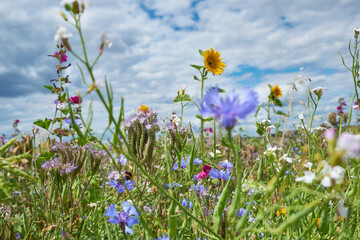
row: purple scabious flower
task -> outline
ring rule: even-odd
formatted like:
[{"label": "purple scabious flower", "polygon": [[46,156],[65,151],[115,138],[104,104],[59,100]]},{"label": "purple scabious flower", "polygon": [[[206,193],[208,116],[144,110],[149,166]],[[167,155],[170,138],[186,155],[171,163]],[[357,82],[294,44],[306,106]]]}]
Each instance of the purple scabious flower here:
[{"label": "purple scabious flower", "polygon": [[239,99],[239,95],[236,94],[234,90],[224,99],[219,97],[218,87],[213,87],[205,95],[201,104],[201,109],[200,111],[203,117],[208,117],[212,116],[216,119],[220,120],[223,127],[231,129],[233,128],[237,121],[237,118],[243,119],[250,113],[255,110],[258,104],[258,96],[256,92],[250,89],[243,89],[241,99]]},{"label": "purple scabious flower", "polygon": [[108,222],[112,223],[113,224],[119,224],[119,226],[125,230],[125,234],[129,233],[133,235],[133,229],[131,229],[132,226],[138,223],[138,215],[139,215],[135,208],[130,202],[126,201],[122,203],[121,203],[123,211],[121,212],[117,212],[115,206],[115,204],[111,204],[107,210],[106,211],[105,216],[109,217]]}]

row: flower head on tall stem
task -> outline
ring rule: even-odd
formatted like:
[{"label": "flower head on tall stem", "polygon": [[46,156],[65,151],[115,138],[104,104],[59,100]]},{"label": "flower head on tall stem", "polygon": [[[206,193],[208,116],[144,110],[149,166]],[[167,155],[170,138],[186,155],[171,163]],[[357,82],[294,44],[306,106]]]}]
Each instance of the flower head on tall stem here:
[{"label": "flower head on tall stem", "polygon": [[277,85],[275,85],[271,90],[271,92],[275,98],[278,98],[282,96],[282,92],[280,87]]},{"label": "flower head on tall stem", "polygon": [[224,99],[220,98],[219,94],[218,87],[214,87],[209,90],[204,97],[201,106],[201,113],[203,117],[207,117],[212,116],[221,121],[222,126],[229,129],[233,128],[237,121],[237,118],[243,119],[250,113],[255,110],[258,104],[258,96],[254,90],[248,89],[243,90],[241,99],[239,99],[239,95],[236,94],[234,90]]},{"label": "flower head on tall stem", "polygon": [[216,75],[220,75],[222,74],[224,70],[222,69],[227,66],[226,65],[225,63],[221,61],[224,58],[220,58],[220,52],[216,51],[212,48],[210,50],[206,50],[203,55],[204,58],[205,68],[207,72],[211,72],[214,76]]},{"label": "flower head on tall stem", "polygon": [[115,204],[111,204],[107,210],[106,211],[105,216],[109,217],[108,222],[112,223],[113,224],[117,224],[122,228],[125,230],[125,234],[129,233],[133,235],[133,229],[131,229],[132,226],[138,223],[138,215],[139,215],[136,209],[130,202],[126,201],[122,203],[121,203],[123,210],[122,212],[117,212],[115,206]]}]

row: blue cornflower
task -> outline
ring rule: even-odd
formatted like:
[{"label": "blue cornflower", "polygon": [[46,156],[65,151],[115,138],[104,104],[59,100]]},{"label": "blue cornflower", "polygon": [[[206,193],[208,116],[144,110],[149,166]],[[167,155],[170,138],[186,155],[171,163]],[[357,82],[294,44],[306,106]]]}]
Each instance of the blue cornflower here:
[{"label": "blue cornflower", "polygon": [[[117,190],[120,194],[127,191],[126,190],[127,187],[128,191],[130,191],[134,189],[134,181],[132,180],[125,180],[124,182],[121,180],[112,179],[107,183],[112,187],[117,189]],[[125,186],[124,184],[125,182]],[[125,187],[126,184],[126,188]]]},{"label": "blue cornflower", "polygon": [[119,158],[116,158],[117,162],[124,166],[126,165],[128,160],[127,159],[123,154],[121,154],[117,157]]},{"label": "blue cornflower", "polygon": [[187,161],[186,163],[184,159],[181,159],[180,168],[186,168],[187,165]]},{"label": "blue cornflower", "polygon": [[216,119],[220,120],[223,127],[232,129],[236,123],[237,118],[243,119],[250,113],[255,110],[258,104],[258,97],[256,92],[250,89],[244,89],[242,92],[242,96],[240,100],[238,95],[234,91],[230,92],[226,99],[220,98],[218,91],[218,87],[213,87],[205,95],[201,104],[201,109],[200,111],[203,117],[207,117],[212,116]]},{"label": "blue cornflower", "polygon": [[129,233],[133,235],[133,229],[130,228],[134,225],[138,223],[138,215],[139,215],[135,208],[130,202],[126,201],[122,203],[121,203],[123,211],[121,212],[117,212],[115,208],[115,204],[111,204],[107,210],[106,211],[105,216],[109,217],[108,222],[112,223],[113,224],[119,224],[120,227],[125,229],[125,234]]},{"label": "blue cornflower", "polygon": [[238,217],[242,217],[246,212],[247,211],[243,208],[240,208],[238,213]]},{"label": "blue cornflower", "polygon": [[227,168],[225,169],[229,169],[233,168],[234,165],[230,162],[227,160],[219,162],[220,167]]},{"label": "blue cornflower", "polygon": [[21,237],[20,233],[16,232],[15,236],[17,238],[15,239],[20,239]]},{"label": "blue cornflower", "polygon": [[177,162],[175,162],[172,168],[172,170],[177,170],[179,167]]},{"label": "blue cornflower", "polygon": [[[182,185],[174,182],[171,184],[171,187],[182,187]],[[169,184],[166,183],[165,185],[168,190],[170,188]]]},{"label": "blue cornflower", "polygon": [[209,173],[209,176],[212,178],[223,179],[227,181],[230,177],[231,171],[217,170],[219,169],[212,168]]},{"label": "blue cornflower", "polygon": [[183,207],[188,207],[190,209],[193,205],[191,201],[189,200],[183,199],[182,204]]},{"label": "blue cornflower", "polygon": [[205,194],[206,191],[204,186],[200,185],[192,185],[190,189],[194,191],[199,194]]},{"label": "blue cornflower", "polygon": [[199,164],[197,165],[202,164],[202,160],[198,158],[195,158],[193,162],[195,164]]}]

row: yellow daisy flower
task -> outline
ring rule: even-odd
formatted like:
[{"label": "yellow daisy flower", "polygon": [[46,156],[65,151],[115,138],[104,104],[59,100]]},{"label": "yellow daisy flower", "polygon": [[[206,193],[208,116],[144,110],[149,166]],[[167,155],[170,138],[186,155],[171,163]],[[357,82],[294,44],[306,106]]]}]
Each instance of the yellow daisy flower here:
[{"label": "yellow daisy flower", "polygon": [[223,69],[226,65],[225,63],[221,61],[224,58],[220,58],[220,52],[216,51],[212,48],[210,50],[206,50],[204,54],[203,54],[205,66],[207,72],[211,72],[215,77],[216,73],[217,75],[221,75],[222,74],[224,70]]},{"label": "yellow daisy flower", "polygon": [[275,85],[271,90],[271,91],[276,99],[277,98],[278,98],[282,96],[282,92],[280,87],[277,85]]},{"label": "yellow daisy flower", "polygon": [[149,107],[146,105],[142,105],[138,107],[138,111],[140,112],[149,113]]}]

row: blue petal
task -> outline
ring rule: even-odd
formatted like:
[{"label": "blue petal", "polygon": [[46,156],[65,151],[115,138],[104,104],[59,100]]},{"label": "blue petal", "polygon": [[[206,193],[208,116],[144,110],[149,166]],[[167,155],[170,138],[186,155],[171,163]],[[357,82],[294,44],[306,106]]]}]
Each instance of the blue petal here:
[{"label": "blue petal", "polygon": [[129,233],[133,235],[134,233],[133,234],[133,229],[129,228],[126,224],[125,227],[125,234]]},{"label": "blue petal", "polygon": [[127,224],[130,228],[131,227],[135,224],[139,223],[137,216],[133,216],[135,217],[131,217],[128,221]]},{"label": "blue petal", "polygon": [[117,216],[117,213],[115,208],[115,204],[112,204],[108,207],[110,208],[106,210],[105,216],[108,216],[113,217]]}]

